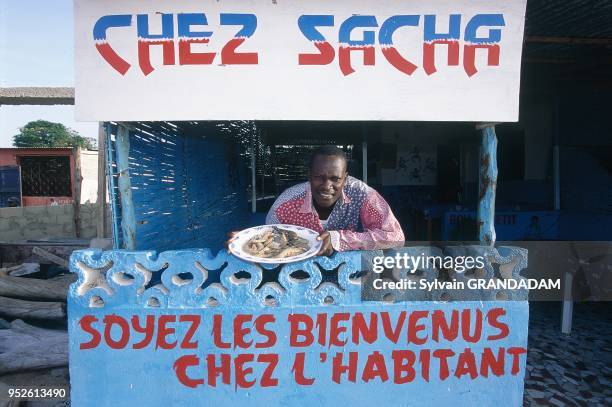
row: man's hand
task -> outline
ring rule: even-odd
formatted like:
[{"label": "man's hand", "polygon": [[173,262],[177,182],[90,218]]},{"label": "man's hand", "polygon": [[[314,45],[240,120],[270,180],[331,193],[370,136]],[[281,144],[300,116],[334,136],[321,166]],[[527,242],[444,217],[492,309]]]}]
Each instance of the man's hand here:
[{"label": "man's hand", "polygon": [[229,253],[229,246],[231,243],[235,238],[239,232],[237,231],[231,231],[227,233],[228,240],[225,243],[225,247],[228,251]]},{"label": "man's hand", "polygon": [[333,247],[331,243],[331,237],[329,232],[325,231],[318,236],[317,239],[318,240],[322,241],[322,245],[321,248],[317,254],[319,256],[330,256],[334,251]]}]

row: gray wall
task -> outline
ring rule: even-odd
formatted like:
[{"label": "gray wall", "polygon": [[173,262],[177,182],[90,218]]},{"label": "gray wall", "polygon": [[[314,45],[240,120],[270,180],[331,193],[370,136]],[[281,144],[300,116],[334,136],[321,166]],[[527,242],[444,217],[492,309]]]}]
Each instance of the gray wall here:
[{"label": "gray wall", "polygon": [[[0,242],[12,242],[33,239],[48,239],[75,238],[74,205],[60,205],[58,206],[41,206],[6,208],[0,208]],[[80,238],[92,238],[96,236],[96,216],[97,208],[95,204],[82,204],[80,211],[81,222],[80,233]]]}]

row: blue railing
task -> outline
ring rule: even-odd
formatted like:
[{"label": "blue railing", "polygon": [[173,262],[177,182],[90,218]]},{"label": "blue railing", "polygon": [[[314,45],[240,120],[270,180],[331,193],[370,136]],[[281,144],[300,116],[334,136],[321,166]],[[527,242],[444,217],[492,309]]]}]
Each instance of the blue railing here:
[{"label": "blue railing", "polygon": [[[380,252],[346,252],[276,267],[247,263],[222,251],[214,255],[207,249],[164,251],[75,251],[70,260],[70,268],[79,278],[71,287],[68,298],[72,400],[75,405],[185,405],[189,404],[222,405],[372,405],[483,405],[514,406],[522,403],[527,344],[528,304],[524,299],[494,290],[475,291],[466,299],[440,289],[426,295],[407,293],[389,300],[383,290],[367,301],[362,300],[362,277],[358,276]],[[410,254],[480,254],[489,259],[484,268],[451,278],[518,278],[527,264],[526,250],[513,247],[464,246],[451,248],[413,247],[401,249]],[[439,269],[419,270],[418,278],[433,279],[441,277]],[[410,278],[408,270],[393,270],[395,278]],[[498,301],[501,297],[519,301]]]}]

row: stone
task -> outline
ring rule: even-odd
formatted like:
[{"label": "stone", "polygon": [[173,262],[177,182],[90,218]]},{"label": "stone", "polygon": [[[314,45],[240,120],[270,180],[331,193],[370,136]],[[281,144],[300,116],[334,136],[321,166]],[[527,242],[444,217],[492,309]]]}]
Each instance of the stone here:
[{"label": "stone", "polygon": [[544,398],[548,397],[548,395],[542,391],[537,390],[533,389],[528,389],[526,390],[529,395],[534,398]]},{"label": "stone", "polygon": [[579,384],[579,380],[575,380],[570,374],[566,373],[565,372],[564,377],[568,382],[569,382],[576,385]]},{"label": "stone", "polygon": [[553,405],[560,407],[565,407],[566,405],[566,403],[560,398],[554,397],[554,396],[549,399],[550,404]]},{"label": "stone", "polygon": [[11,328],[11,324],[7,321],[1,318],[0,319],[0,329],[9,329]]}]

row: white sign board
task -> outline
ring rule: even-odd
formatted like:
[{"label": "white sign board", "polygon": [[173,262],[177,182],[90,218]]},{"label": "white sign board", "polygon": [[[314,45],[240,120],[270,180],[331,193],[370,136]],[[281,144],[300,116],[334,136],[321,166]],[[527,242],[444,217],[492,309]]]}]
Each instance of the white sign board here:
[{"label": "white sign board", "polygon": [[522,43],[526,0],[428,0],[329,1],[317,0],[185,0],[163,1],[139,0],[75,0],[76,76],[76,119],[86,121],[235,120],[389,120],[414,121],[517,121]]}]

